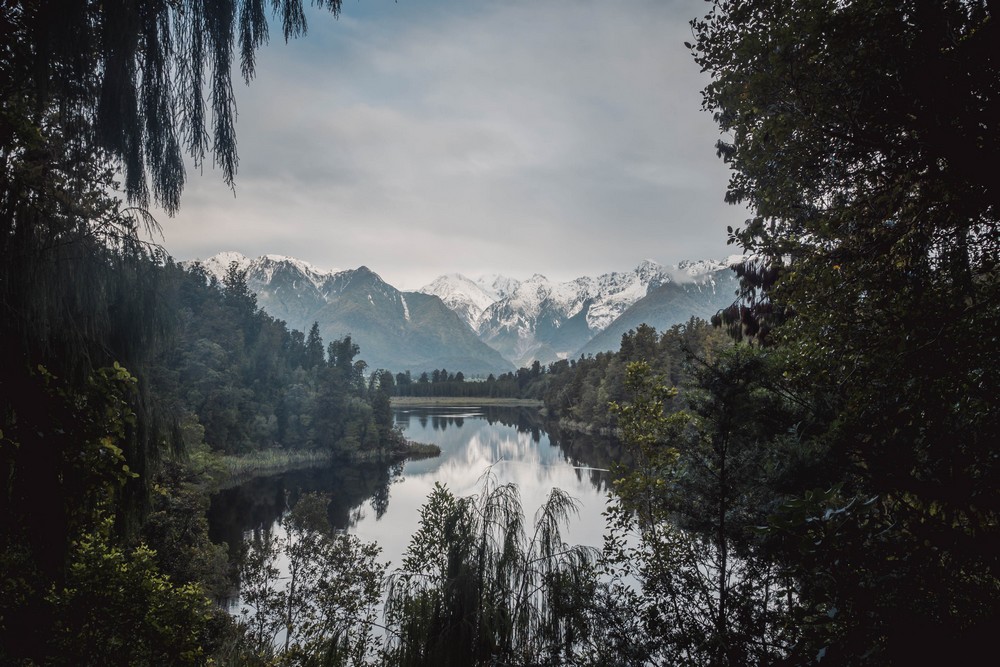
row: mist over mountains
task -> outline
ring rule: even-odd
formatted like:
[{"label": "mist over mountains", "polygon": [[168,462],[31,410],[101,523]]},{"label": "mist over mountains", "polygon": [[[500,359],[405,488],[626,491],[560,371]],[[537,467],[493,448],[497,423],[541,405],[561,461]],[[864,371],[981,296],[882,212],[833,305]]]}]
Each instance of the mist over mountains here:
[{"label": "mist over mountains", "polygon": [[498,275],[470,278],[457,273],[443,275],[416,291],[403,292],[392,286],[367,267],[338,271],[323,271],[295,258],[267,255],[252,259],[232,251],[193,262],[221,280],[232,261],[247,272],[247,281],[265,312],[304,332],[317,322],[325,342],[349,335],[361,346],[361,357],[373,368],[417,371],[445,368],[472,375],[505,372],[537,360],[543,363],[619,348],[622,334],[644,322],[661,330],[695,317],[707,318],[734,301],[737,279],[729,267],[738,260],[685,262],[668,267],[646,259],[631,271],[581,277],[567,282],[555,282],[538,273],[523,281]]}]

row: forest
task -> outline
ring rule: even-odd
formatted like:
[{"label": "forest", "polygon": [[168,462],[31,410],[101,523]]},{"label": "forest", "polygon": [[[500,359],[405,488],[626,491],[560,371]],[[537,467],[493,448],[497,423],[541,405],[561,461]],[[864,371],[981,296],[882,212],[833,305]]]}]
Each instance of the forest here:
[{"label": "forest", "polygon": [[[286,40],[306,31],[301,0],[222,2],[13,2],[0,3],[0,313],[0,663],[17,665],[898,665],[979,663],[1000,629],[1000,425],[997,322],[1000,317],[1000,191],[989,167],[1000,159],[997,5],[990,0],[779,0],[713,0],[691,25],[690,55],[709,78],[701,103],[722,132],[715,151],[732,172],[725,198],[752,213],[727,239],[744,253],[738,296],[709,323],[695,320],[661,333],[644,326],[623,336],[621,351],[539,366],[478,383],[442,369],[433,381],[365,367],[362,342],[293,331],[261,311],[237,266],[220,282],[181,268],[156,244],[151,202],[176,212],[187,177],[184,164],[214,163],[230,184],[237,174],[233,72],[251,84],[258,50],[276,25]],[[609,500],[603,550],[569,546],[561,538],[574,501],[556,488],[533,521],[525,518],[516,487],[488,477],[478,495],[463,498],[438,485],[425,501],[401,567],[387,573],[375,547],[329,527],[322,495],[305,495],[283,519],[283,535],[255,532],[236,568],[250,611],[235,618],[212,602],[232,577],[230,555],[206,535],[206,489],[224,459],[267,451],[328,457],[391,456],[401,437],[392,427],[391,394],[443,393],[538,398],[566,427],[617,432],[636,463],[620,470]],[[291,569],[285,588],[274,587],[279,559]],[[316,2],[337,15],[340,0]]]}]

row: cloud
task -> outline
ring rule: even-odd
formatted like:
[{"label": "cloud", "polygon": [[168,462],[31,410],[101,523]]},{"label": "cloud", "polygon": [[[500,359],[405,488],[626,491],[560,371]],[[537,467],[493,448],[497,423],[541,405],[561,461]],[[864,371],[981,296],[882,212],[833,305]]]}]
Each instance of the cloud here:
[{"label": "cloud", "polygon": [[528,274],[538,271],[557,278],[631,267],[647,256],[667,262],[725,254],[725,225],[738,224],[747,214],[722,203],[727,173],[713,152],[718,133],[708,115],[700,111],[700,90],[706,82],[682,44],[691,35],[686,21],[701,9],[701,1],[630,0],[619,2],[551,0],[493,3],[365,2],[346,5],[340,22],[318,13],[310,14],[310,35],[289,45],[272,44],[260,54],[258,76],[249,89],[238,89],[240,167],[235,200],[213,172],[191,179],[178,217],[164,223],[167,249],[179,257],[204,256],[229,247],[251,254],[270,252],[298,256],[320,266],[344,268],[366,264],[395,284],[413,288],[444,272]]}]

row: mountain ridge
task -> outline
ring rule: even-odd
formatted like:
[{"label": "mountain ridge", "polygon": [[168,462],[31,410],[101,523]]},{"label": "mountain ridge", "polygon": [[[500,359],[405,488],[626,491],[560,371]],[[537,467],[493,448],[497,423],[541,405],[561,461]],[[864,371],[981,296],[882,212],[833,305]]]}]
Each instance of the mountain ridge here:
[{"label": "mountain ridge", "polygon": [[695,317],[707,318],[734,301],[737,280],[730,267],[743,258],[734,255],[724,260],[690,260],[667,266],[646,258],[630,271],[615,271],[558,282],[537,273],[524,280],[493,274],[471,278],[459,273],[446,273],[415,291],[399,291],[364,264],[355,269],[324,270],[304,261],[281,255],[263,255],[254,259],[227,250],[206,259],[183,263],[200,266],[221,281],[231,262],[247,272],[248,285],[256,294],[263,310],[304,332],[316,321],[325,342],[350,334],[362,347],[361,356],[373,367],[418,371],[444,367],[462,371],[469,375],[503,372],[538,361],[545,363],[619,348],[622,334],[644,322],[661,330]]},{"label": "mountain ridge", "polygon": [[[734,278],[730,268],[741,257],[732,256],[724,260],[683,261],[673,266],[663,265],[649,259],[643,260],[632,271],[614,271],[595,276],[583,276],[567,281],[555,282],[538,273],[523,281],[501,276],[473,279],[460,274],[445,274],[419,290],[438,295],[450,307],[461,315],[485,342],[519,366],[528,365],[535,359],[546,363],[592,350],[589,342],[617,322],[629,309],[664,285],[673,285],[677,288],[660,295],[660,302],[666,293],[687,304],[692,312],[684,316],[661,303],[657,311],[656,325],[661,329],[685,321],[692,315],[707,317],[733,301],[735,288],[721,293],[714,288],[718,284],[730,284]],[[492,290],[497,300],[483,308],[484,295],[490,295],[492,286],[502,281],[505,286],[505,294]],[[605,336],[598,339],[598,345],[616,349]]]},{"label": "mountain ridge", "polygon": [[279,255],[263,255],[253,259],[228,250],[203,260],[195,260],[181,264],[202,266],[208,274],[221,281],[232,262],[247,273],[247,285],[257,296],[259,306],[270,315],[285,322],[291,328],[307,332],[316,321],[325,344],[348,335],[361,347],[360,357],[372,368],[421,372],[449,366],[471,375],[506,372],[514,369],[514,365],[480,340],[470,328],[437,297],[415,292],[403,292],[388,284],[364,264],[355,269],[324,271],[300,260]]}]

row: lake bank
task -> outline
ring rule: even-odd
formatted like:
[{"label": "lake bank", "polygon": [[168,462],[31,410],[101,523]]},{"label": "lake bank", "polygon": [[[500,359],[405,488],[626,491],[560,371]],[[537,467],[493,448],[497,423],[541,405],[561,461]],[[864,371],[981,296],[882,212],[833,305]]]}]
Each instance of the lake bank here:
[{"label": "lake bank", "polygon": [[208,470],[210,482],[209,488],[217,490],[237,485],[256,477],[327,465],[337,462],[350,464],[379,462],[392,463],[409,459],[418,460],[440,456],[440,449],[437,445],[408,441],[403,446],[347,455],[315,450],[291,450],[273,449],[261,450],[241,455],[217,455]]},{"label": "lake bank", "polygon": [[[441,455],[430,458],[411,457],[391,465],[369,461],[311,467],[252,479],[216,493],[211,500],[209,516],[210,535],[214,541],[227,543],[230,553],[239,554],[249,531],[260,530],[281,536],[280,517],[305,493],[320,493],[328,497],[328,518],[332,526],[383,548],[380,557],[398,567],[422,518],[420,511],[438,483],[460,498],[480,492],[487,471],[496,484],[514,483],[524,516],[531,518],[556,487],[578,501],[581,515],[564,529],[565,542],[601,548],[603,536],[606,495],[610,489],[609,452],[602,446],[562,444],[551,438],[536,410],[522,406],[477,408],[440,405],[433,407],[396,407],[394,419],[407,440],[427,443],[440,449]],[[240,612],[239,593],[235,590],[225,607],[235,613]]]},{"label": "lake bank", "polygon": [[531,399],[476,397],[450,397],[440,396],[438,397],[391,397],[391,404],[393,408],[406,407],[477,407],[481,406],[510,407],[522,407],[543,408],[542,400]]}]

